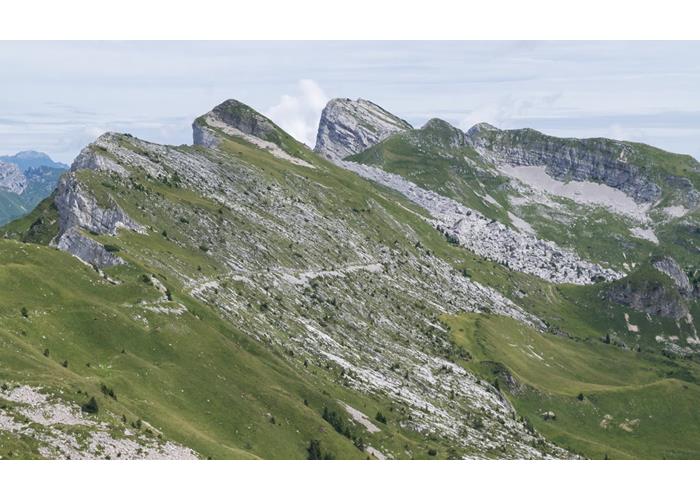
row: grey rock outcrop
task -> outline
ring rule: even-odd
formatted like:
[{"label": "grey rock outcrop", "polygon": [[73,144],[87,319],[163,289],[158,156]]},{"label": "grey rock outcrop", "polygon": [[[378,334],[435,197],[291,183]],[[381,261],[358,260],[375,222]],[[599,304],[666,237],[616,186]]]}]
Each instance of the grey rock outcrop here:
[{"label": "grey rock outcrop", "polygon": [[76,257],[85,262],[101,268],[125,263],[125,261],[115,254],[110,252],[100,243],[82,234],[77,226],[72,226],[60,235],[55,243],[56,247]]},{"label": "grey rock outcrop", "polygon": [[11,163],[5,163],[0,161],[0,189],[6,190],[16,194],[20,194],[27,188],[27,179],[18,166]]},{"label": "grey rock outcrop", "polygon": [[623,277],[622,273],[582,259],[573,251],[561,248],[553,242],[539,239],[531,235],[515,231],[499,222],[488,218],[456,201],[429,190],[424,189],[396,174],[390,173],[378,168],[349,161],[336,160],[337,164],[362,176],[399,192],[418,205],[426,209],[432,216],[431,224],[454,243],[465,247],[478,255],[503,264],[512,269],[534,275],[554,283],[588,284],[599,281],[612,281]]},{"label": "grey rock outcrop", "polygon": [[58,185],[54,201],[59,213],[59,227],[63,233],[73,227],[79,227],[98,234],[116,235],[118,229],[125,228],[140,232],[144,229],[129,217],[117,204],[112,201],[110,207],[101,207],[96,200],[80,183],[74,174],[70,173],[62,178]]},{"label": "grey rock outcrop", "polygon": [[693,293],[693,288],[688,277],[673,258],[669,256],[666,256],[654,261],[652,265],[656,269],[669,277],[676,285],[678,289],[682,294],[687,295]]},{"label": "grey rock outcrop", "polygon": [[346,99],[332,99],[323,110],[320,121],[314,150],[330,160],[339,160],[362,151],[380,142],[395,133],[413,129],[409,123],[395,116],[372,102],[361,99],[356,100]]},{"label": "grey rock outcrop", "polygon": [[623,142],[606,139],[564,139],[548,136],[532,129],[512,130],[501,130],[487,124],[478,124],[467,131],[467,138],[473,147],[489,160],[516,166],[545,166],[547,174],[556,179],[562,181],[589,181],[601,183],[626,193],[638,203],[654,203],[662,196],[662,189],[644,173],[641,167],[630,162],[631,147]]},{"label": "grey rock outcrop", "polygon": [[108,206],[103,206],[78,179],[77,172],[83,169],[99,170],[125,177],[129,175],[127,170],[105,154],[101,154],[99,143],[107,144],[113,136],[106,134],[95,143],[83,149],[72,165],[71,171],[62,177],[56,189],[54,200],[59,216],[59,232],[52,242],[56,247],[71,254],[85,262],[101,267],[123,264],[124,260],[108,250],[101,244],[82,232],[84,230],[94,234],[116,236],[119,229],[126,229],[138,232],[145,232],[144,228],[133,220],[113,200],[109,200]]},{"label": "grey rock outcrop", "polygon": [[611,286],[604,295],[611,301],[626,306],[643,313],[670,318],[677,320],[687,316],[689,311],[687,305],[680,295],[664,287],[662,283],[648,281],[641,284],[634,284],[628,280]]},{"label": "grey rock outcrop", "polygon": [[[90,145],[82,150],[71,165],[71,171],[86,169],[112,172],[122,176],[128,176],[128,171],[115,161],[96,150],[100,146]],[[100,141],[108,141],[112,134],[106,134],[97,139],[95,144],[99,144]]]},{"label": "grey rock outcrop", "polygon": [[193,144],[196,145],[208,148],[215,148],[219,146],[220,140],[208,125],[202,123],[198,120],[192,123],[193,135]]}]

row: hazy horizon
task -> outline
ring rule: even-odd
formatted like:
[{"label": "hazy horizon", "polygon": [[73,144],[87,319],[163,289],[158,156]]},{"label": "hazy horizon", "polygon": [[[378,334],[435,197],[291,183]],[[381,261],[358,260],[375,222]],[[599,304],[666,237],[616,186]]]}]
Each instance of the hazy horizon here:
[{"label": "hazy horizon", "polygon": [[225,99],[232,98],[245,102],[271,118],[297,138],[312,146],[320,113],[327,100],[334,97],[367,98],[419,127],[431,117],[440,117],[465,130],[483,120],[502,128],[531,127],[552,135],[572,137],[605,137],[641,142],[700,158],[700,52],[698,42],[1,42],[0,63],[5,70],[0,89],[5,98],[0,104],[0,156],[27,150],[47,152],[54,160],[70,163],[80,149],[105,131],[127,132],[149,141],[171,144],[191,144],[191,121]]}]

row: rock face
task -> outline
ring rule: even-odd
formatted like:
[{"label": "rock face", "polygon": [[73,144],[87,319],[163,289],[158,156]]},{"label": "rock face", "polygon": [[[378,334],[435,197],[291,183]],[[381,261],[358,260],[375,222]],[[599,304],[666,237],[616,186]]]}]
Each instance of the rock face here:
[{"label": "rock face", "polygon": [[59,212],[59,223],[61,230],[65,231],[72,227],[79,227],[98,234],[116,235],[118,229],[125,228],[141,232],[141,227],[136,223],[113,201],[109,207],[102,207],[88,191],[82,187],[75,175],[69,174],[60,181],[55,198],[55,204]]},{"label": "rock face", "polygon": [[693,288],[687,275],[680,267],[675,260],[668,255],[653,262],[653,267],[668,276],[676,285],[678,289],[682,294],[687,295],[693,292]]},{"label": "rock face", "polygon": [[339,160],[362,151],[380,142],[394,133],[413,129],[409,123],[393,115],[377,105],[367,100],[333,99],[326,106],[322,112],[314,150],[331,160]]},{"label": "rock face", "polygon": [[17,194],[21,194],[27,188],[27,179],[17,165],[9,163],[0,162],[0,189],[2,189]]},{"label": "rock face", "polygon": [[[106,155],[104,149],[100,154],[99,145],[98,148],[87,147],[83,149],[74,161],[71,167],[71,171],[84,170],[96,170],[109,172],[113,172],[122,176],[128,176],[128,171]],[[104,139],[108,139],[111,134],[105,134]]]},{"label": "rock face", "polygon": [[641,167],[630,162],[631,147],[623,142],[606,139],[562,139],[548,136],[531,129],[513,130],[501,130],[487,124],[478,124],[467,131],[467,139],[477,151],[492,161],[517,166],[545,166],[547,174],[556,179],[562,181],[590,181],[604,184],[628,194],[638,203],[653,203],[661,197],[662,189],[644,173]]},{"label": "rock face", "polygon": [[101,268],[125,263],[125,261],[113,253],[108,251],[102,244],[82,234],[77,226],[71,226],[60,235],[55,244],[57,248],[70,254],[85,262]]},{"label": "rock face", "polygon": [[647,281],[641,284],[634,284],[628,281],[613,285],[605,294],[609,300],[641,312],[678,320],[688,315],[688,308],[684,300],[676,293],[668,289],[658,282]]},{"label": "rock face", "polygon": [[90,169],[115,174],[121,177],[127,177],[129,172],[112,159],[104,145],[112,142],[113,134],[105,134],[94,144],[83,149],[74,162],[69,173],[61,178],[54,197],[54,203],[59,214],[59,233],[54,240],[55,246],[90,264],[100,267],[123,264],[124,260],[106,249],[102,244],[83,234],[82,230],[99,235],[115,236],[120,228],[143,233],[143,227],[134,221],[111,198],[107,207],[101,205],[86,187],[82,185],[77,174],[79,170]]},{"label": "rock face", "polygon": [[624,281],[614,285],[608,290],[607,295],[610,300],[627,306],[638,311],[675,319],[687,318],[689,313],[688,301],[695,299],[698,291],[691,283],[687,275],[674,259],[669,256],[652,259],[651,264],[654,269],[669,278],[672,284],[662,279],[645,278],[640,282]]}]

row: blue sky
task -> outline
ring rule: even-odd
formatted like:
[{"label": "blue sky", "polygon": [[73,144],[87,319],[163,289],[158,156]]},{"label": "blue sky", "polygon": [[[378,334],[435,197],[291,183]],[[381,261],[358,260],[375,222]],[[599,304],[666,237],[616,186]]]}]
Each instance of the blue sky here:
[{"label": "blue sky", "polygon": [[532,127],[553,135],[581,137],[600,136],[646,142],[668,150],[700,156],[700,42],[681,42],[0,42],[0,155],[27,149],[43,150],[59,161],[71,162],[81,148],[106,130],[126,132],[148,140],[171,144],[191,143],[191,121],[228,97],[242,100],[269,116],[300,139],[312,144],[322,105],[331,97],[366,97],[418,126],[436,115],[464,129],[483,120],[503,128]]}]

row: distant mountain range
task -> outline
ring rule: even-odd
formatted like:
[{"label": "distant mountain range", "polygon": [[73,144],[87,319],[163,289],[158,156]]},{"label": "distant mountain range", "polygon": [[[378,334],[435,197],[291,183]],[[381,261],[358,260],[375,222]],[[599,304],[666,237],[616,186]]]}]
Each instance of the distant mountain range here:
[{"label": "distant mountain range", "polygon": [[44,153],[33,151],[24,151],[10,156],[0,156],[0,224],[4,224],[19,217],[33,210],[39,202],[48,196],[55,188],[62,173],[68,169],[68,165],[54,161]]},{"label": "distant mountain range", "polygon": [[69,165],[59,162],[54,161],[50,156],[42,152],[30,150],[20,152],[14,155],[0,155],[0,162],[9,163],[16,165],[23,171],[25,171],[31,168],[44,167],[50,167],[64,170],[69,168]]}]

